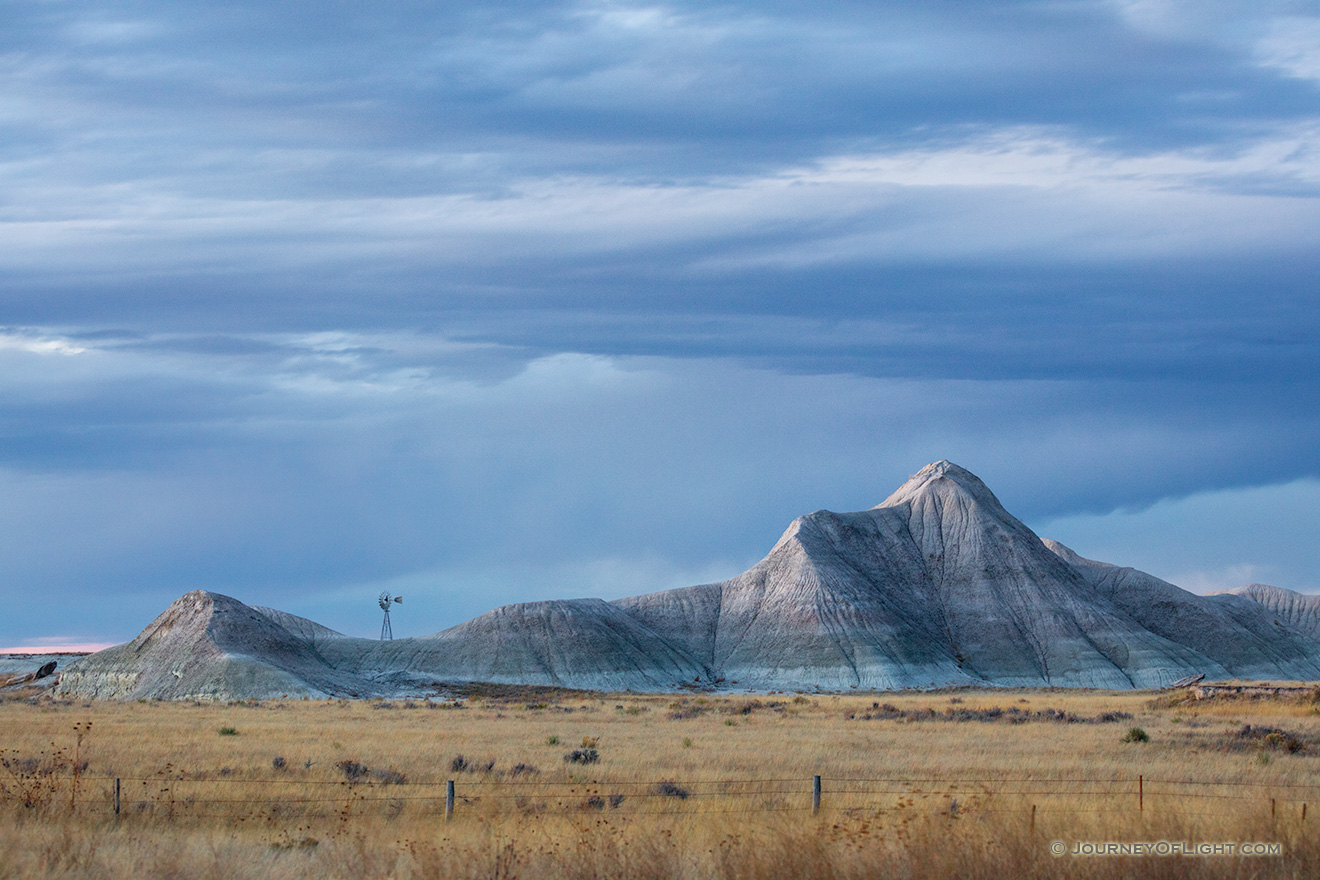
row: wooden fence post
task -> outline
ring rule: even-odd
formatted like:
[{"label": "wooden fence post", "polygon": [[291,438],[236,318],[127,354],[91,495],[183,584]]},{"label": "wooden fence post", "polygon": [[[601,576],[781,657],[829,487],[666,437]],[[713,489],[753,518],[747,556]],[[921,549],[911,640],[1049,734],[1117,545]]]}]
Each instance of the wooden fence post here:
[{"label": "wooden fence post", "polygon": [[815,775],[813,779],[812,810],[813,815],[818,814],[820,809],[821,795],[821,775]]},{"label": "wooden fence post", "polygon": [[453,779],[447,781],[446,790],[445,813],[445,820],[449,821],[452,817],[454,809],[455,795],[455,784]]},{"label": "wooden fence post", "polygon": [[1144,775],[1139,775],[1139,812],[1144,812]]},{"label": "wooden fence post", "polygon": [[1030,831],[1034,836],[1036,822],[1037,804],[1032,804],[1031,810]]},{"label": "wooden fence post", "polygon": [[116,777],[114,788],[114,813],[116,816],[120,816],[121,802],[121,779]]}]

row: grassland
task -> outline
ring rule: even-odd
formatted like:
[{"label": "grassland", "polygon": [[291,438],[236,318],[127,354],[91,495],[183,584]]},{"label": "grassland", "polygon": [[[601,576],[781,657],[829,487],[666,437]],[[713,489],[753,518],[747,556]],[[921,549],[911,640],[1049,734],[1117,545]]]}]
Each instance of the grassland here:
[{"label": "grassland", "polygon": [[[242,704],[94,703],[12,699],[0,704],[0,877],[523,877],[832,877],[1315,877],[1320,870],[1320,703],[1308,698],[1184,702],[1152,694],[1051,691],[970,691],[893,695],[646,696],[488,687],[446,701],[342,702],[282,701]],[[1279,855],[1054,856],[1051,843],[1163,841],[1178,843],[1278,843]],[[444,785],[452,778],[457,796],[452,821],[444,820]],[[812,779],[822,776],[821,812],[811,814]],[[121,780],[121,811],[114,813],[114,779]]]}]

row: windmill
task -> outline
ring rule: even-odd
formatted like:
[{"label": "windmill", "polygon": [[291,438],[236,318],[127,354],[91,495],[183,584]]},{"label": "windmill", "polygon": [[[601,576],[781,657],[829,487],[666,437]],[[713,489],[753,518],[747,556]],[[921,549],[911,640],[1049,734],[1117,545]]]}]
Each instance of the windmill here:
[{"label": "windmill", "polygon": [[381,640],[390,639],[391,641],[393,637],[390,617],[390,607],[391,603],[396,603],[401,604],[403,600],[403,596],[393,596],[387,591],[381,593],[378,599],[378,603],[384,614],[381,632]]}]

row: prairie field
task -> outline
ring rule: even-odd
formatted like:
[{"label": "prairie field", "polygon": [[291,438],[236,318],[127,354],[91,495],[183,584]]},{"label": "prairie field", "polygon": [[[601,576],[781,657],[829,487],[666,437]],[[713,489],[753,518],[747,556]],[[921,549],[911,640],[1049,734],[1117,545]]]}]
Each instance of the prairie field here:
[{"label": "prairie field", "polygon": [[[1320,704],[1314,696],[1188,700],[1185,695],[1121,692],[970,690],[899,694],[637,695],[491,686],[425,700],[216,703],[92,703],[12,696],[0,704],[0,877],[332,878],[857,877],[1315,877],[1320,867]],[[448,782],[454,782],[452,816],[445,815]],[[813,809],[814,777],[820,777],[819,810]]]}]

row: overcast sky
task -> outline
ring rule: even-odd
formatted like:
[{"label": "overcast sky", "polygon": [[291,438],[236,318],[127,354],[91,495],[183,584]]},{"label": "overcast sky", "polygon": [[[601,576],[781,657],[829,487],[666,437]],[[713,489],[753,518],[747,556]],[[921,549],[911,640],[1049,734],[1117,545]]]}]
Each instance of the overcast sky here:
[{"label": "overcast sky", "polygon": [[594,595],[610,598],[731,577],[759,559],[799,513],[870,508],[926,463],[946,457],[978,473],[1021,520],[1087,556],[1139,567],[1202,593],[1255,581],[1320,591],[1320,13],[1314,3],[1145,0],[1030,2],[709,3],[138,2],[0,1],[0,646],[127,641],[179,594],[201,587],[312,617],[354,635],[378,631],[377,592],[403,592],[396,634],[432,633],[507,601]]}]

